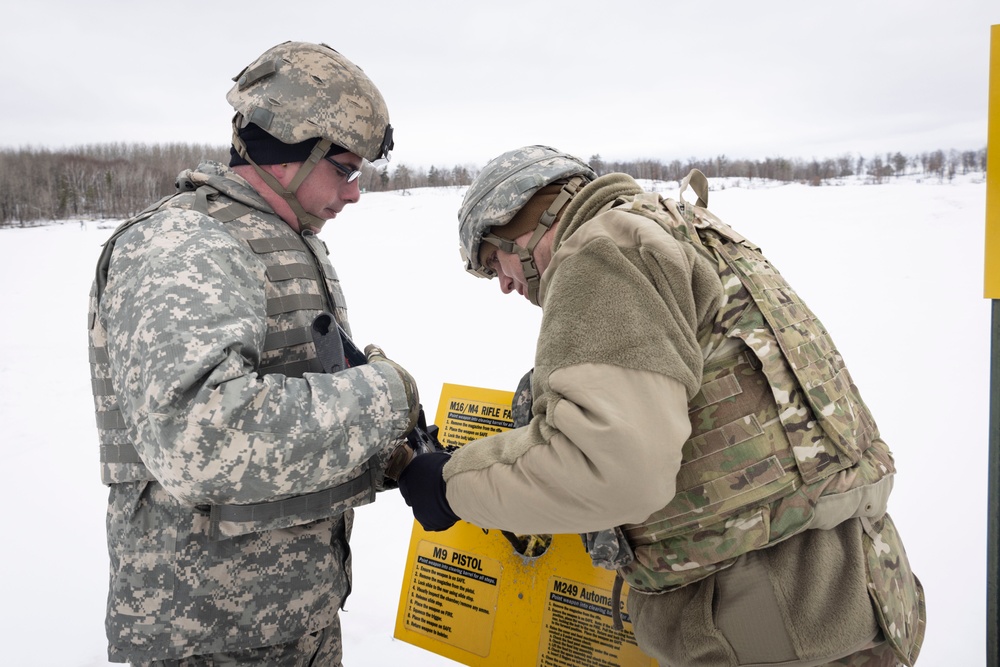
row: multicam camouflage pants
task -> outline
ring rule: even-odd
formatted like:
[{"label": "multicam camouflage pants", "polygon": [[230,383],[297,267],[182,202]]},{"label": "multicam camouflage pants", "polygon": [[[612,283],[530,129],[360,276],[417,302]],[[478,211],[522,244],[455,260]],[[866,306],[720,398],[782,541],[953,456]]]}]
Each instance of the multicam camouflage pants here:
[{"label": "multicam camouflage pants", "polygon": [[134,667],[342,667],[342,658],[343,650],[339,617],[333,625],[318,632],[307,635],[295,641],[277,645],[209,655],[199,655],[176,659],[135,662],[129,663]]},{"label": "multicam camouflage pants", "polygon": [[822,667],[896,667],[902,665],[899,661],[888,642],[883,643],[871,649],[858,652],[836,661],[829,663]]}]

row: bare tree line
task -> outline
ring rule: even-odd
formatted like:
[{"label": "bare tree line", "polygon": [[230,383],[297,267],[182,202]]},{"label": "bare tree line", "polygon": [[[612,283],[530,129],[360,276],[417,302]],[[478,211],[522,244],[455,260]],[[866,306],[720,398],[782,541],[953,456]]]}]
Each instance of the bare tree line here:
[{"label": "bare tree line", "polygon": [[132,144],[113,143],[90,145],[55,151],[44,148],[23,148],[15,150],[0,150],[0,225],[22,224],[44,220],[57,220],[69,218],[127,218],[174,190],[174,182],[180,171],[205,159],[228,160],[228,148],[193,144]]},{"label": "bare tree line", "polygon": [[[49,220],[76,219],[125,219],[174,190],[174,181],[179,172],[206,160],[228,163],[229,147],[192,144],[135,144],[113,143],[89,145],[59,150],[40,148],[0,149],[0,226],[27,225]],[[907,156],[898,152],[868,157],[846,154],[837,158],[804,160],[777,157],[760,160],[732,159],[720,155],[712,159],[605,161],[596,153],[588,161],[598,174],[624,172],[636,178],[677,182],[694,167],[711,177],[729,177],[823,184],[839,178],[861,176],[876,184],[904,174],[920,174],[944,180],[959,174],[986,172],[986,148],[975,151],[940,150]],[[391,169],[365,170],[360,184],[363,191],[405,191],[416,187],[467,186],[479,171],[473,166],[414,168],[402,163]]]},{"label": "bare tree line", "polygon": [[951,179],[958,174],[986,172],[986,148],[975,151],[939,150],[908,156],[899,152],[869,157],[847,154],[834,158],[805,160],[776,157],[762,160],[728,159],[725,155],[706,160],[692,158],[683,162],[677,159],[666,164],[655,159],[625,162],[604,162],[598,154],[591,157],[588,164],[598,173],[623,172],[637,178],[666,181],[679,181],[694,167],[711,177],[732,177],[749,179],[767,179],[785,182],[801,182],[813,185],[820,185],[838,178],[861,176],[873,183],[881,183],[890,178],[910,174],[920,174],[941,179]]}]

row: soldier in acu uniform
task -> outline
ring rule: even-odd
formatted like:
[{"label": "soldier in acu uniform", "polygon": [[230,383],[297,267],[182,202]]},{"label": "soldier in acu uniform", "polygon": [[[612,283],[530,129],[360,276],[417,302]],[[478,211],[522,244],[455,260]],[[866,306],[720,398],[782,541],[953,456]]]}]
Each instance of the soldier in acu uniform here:
[{"label": "soldier in acu uniform", "polygon": [[[595,564],[617,570],[614,598],[628,581],[627,607],[639,646],[663,665],[710,667],[757,665],[878,667],[916,662],[926,623],[923,593],[886,508],[895,470],[892,457],[826,329],[756,246],[707,210],[707,180],[696,170],[682,182],[679,202],[643,191],[627,174],[597,175],[580,159],[540,145],[507,152],[489,163],[468,189],[459,213],[461,246],[468,270],[482,277],[498,277],[503,293],[517,292],[544,309],[529,394],[519,390],[515,408],[527,423],[520,428],[469,443],[452,455],[433,453],[415,457],[399,478],[399,487],[418,520],[429,530],[444,530],[460,518],[480,526],[524,534],[580,532]],[[694,205],[682,199],[689,186],[699,197]]]},{"label": "soldier in acu uniform", "polygon": [[110,487],[107,523],[111,578],[106,621],[110,660],[138,665],[341,665],[342,647],[338,613],[350,591],[352,508],[370,502],[384,486],[388,464],[409,457],[402,439],[416,424],[419,409],[415,385],[408,373],[373,347],[366,362],[346,367],[338,324],[350,335],[345,299],[325,245],[315,236],[326,221],[360,198],[358,179],[363,163],[388,160],[393,134],[383,96],[361,70],[327,45],[286,42],[267,51],[236,76],[227,98],[235,109],[231,166],[207,162],[178,176],[178,191],[119,227],[104,248],[91,296],[89,322],[93,388],[99,432],[103,482]]}]

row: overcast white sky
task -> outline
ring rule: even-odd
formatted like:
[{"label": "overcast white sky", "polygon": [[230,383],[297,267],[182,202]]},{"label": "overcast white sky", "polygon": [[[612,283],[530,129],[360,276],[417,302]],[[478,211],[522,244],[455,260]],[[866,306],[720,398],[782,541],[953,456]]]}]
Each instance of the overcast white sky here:
[{"label": "overcast white sky", "polygon": [[0,147],[61,147],[110,142],[228,144],[232,111],[224,100],[233,76],[268,47],[288,39],[327,42],[364,69],[384,93],[396,133],[395,164],[450,167],[460,163],[479,166],[501,152],[524,144],[545,143],[586,158],[596,153],[608,159],[818,157],[898,151],[911,154],[938,149],[978,149],[986,146],[990,26],[1000,23],[1000,3],[995,0],[774,0],[492,1],[451,0],[259,1],[34,0],[8,3],[0,16]]}]

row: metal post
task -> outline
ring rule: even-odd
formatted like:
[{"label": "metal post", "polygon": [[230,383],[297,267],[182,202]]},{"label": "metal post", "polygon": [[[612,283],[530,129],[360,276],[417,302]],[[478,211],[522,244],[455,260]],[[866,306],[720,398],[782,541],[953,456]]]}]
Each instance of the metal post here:
[{"label": "metal post", "polygon": [[1000,502],[1000,25],[992,25],[991,30],[988,139],[987,144],[987,179],[985,259],[984,276],[984,295],[992,304],[988,454],[987,556],[987,587],[986,640],[987,667],[1000,667],[998,648],[998,580],[1000,529],[998,514]]},{"label": "metal post", "polygon": [[988,543],[987,566],[987,615],[986,622],[987,644],[987,667],[998,667],[998,566],[1000,527],[998,523],[998,505],[1000,505],[1000,300],[992,299],[991,363],[990,378],[990,404],[988,486]]}]

